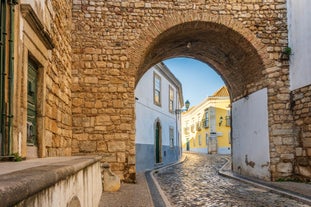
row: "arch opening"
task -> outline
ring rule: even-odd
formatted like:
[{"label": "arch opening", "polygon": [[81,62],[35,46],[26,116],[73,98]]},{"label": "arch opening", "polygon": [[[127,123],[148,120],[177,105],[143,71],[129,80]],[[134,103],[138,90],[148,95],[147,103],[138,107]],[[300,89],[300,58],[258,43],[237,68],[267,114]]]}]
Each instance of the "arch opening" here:
[{"label": "arch opening", "polygon": [[[220,75],[228,89],[231,103],[237,103],[232,110],[236,111],[243,110],[245,105],[248,109],[242,119],[237,119],[237,113],[233,114],[231,119],[233,124],[235,121],[239,125],[232,125],[231,138],[232,141],[231,146],[234,152],[236,146],[240,146],[236,151],[241,153],[233,153],[234,168],[240,168],[243,164],[243,173],[269,180],[270,174],[268,165],[262,172],[257,173],[258,169],[248,169],[244,162],[242,156],[247,155],[252,157],[258,157],[256,153],[265,152],[264,159],[255,160],[261,163],[266,163],[270,161],[269,152],[269,145],[267,105],[268,105],[265,77],[265,71],[268,62],[262,58],[265,56],[260,54],[266,49],[260,46],[256,47],[245,36],[223,24],[213,22],[193,21],[176,25],[164,31],[154,38],[145,49],[138,60],[132,61],[137,63],[136,80],[136,85],[147,70],[158,63],[171,58],[180,57],[186,57],[198,60],[207,64],[216,72]],[[254,123],[259,119],[254,120],[250,115],[249,110],[257,107],[257,113],[263,114],[260,118],[264,124],[259,126]],[[256,146],[260,142],[262,148],[253,153],[244,143],[246,139]],[[258,133],[250,138],[249,135],[254,131],[260,131],[265,133]],[[246,102],[239,104],[238,100],[246,100]],[[245,127],[241,126],[246,120]],[[252,94],[260,90],[260,93]],[[250,101],[248,101],[248,96],[250,96]],[[244,151],[240,152],[241,148]]]},{"label": "arch opening", "polygon": [[259,85],[263,86],[264,76],[263,71],[265,67],[262,59],[252,44],[239,33],[224,25],[216,23],[210,22],[193,21],[174,26],[157,36],[147,49],[136,73],[136,84],[145,72],[155,64],[169,58],[178,57],[188,57],[196,59],[210,65],[215,71],[221,75],[228,88],[232,99],[236,99],[248,95],[252,91],[256,90],[251,88],[255,85]]}]

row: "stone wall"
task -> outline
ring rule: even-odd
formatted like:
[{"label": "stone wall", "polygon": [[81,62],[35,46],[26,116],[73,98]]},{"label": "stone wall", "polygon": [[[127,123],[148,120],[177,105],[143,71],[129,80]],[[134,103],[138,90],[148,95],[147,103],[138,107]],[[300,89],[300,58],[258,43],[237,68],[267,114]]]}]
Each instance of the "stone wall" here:
[{"label": "stone wall", "polygon": [[273,179],[291,174],[292,168],[285,172],[279,169],[276,165],[287,163],[293,164],[294,146],[289,144],[284,147],[283,143],[293,142],[293,121],[289,105],[289,72],[287,62],[280,60],[280,54],[287,45],[286,0],[275,1],[249,0],[242,1],[206,0],[147,1],[131,0],[126,1],[98,0],[89,1],[73,0],[73,31],[72,35],[73,59],[72,79],[73,147],[73,154],[97,153],[104,156],[103,160],[111,163],[112,170],[126,180],[131,180],[135,174],[135,134],[134,91],[136,84],[142,76],[149,68],[163,59],[179,56],[189,56],[210,64],[224,79],[230,92],[232,100],[236,100],[260,89],[267,87],[268,91],[268,102],[270,150],[270,169]]},{"label": "stone wall", "polygon": [[46,116],[47,129],[49,132],[47,138],[50,138],[50,146],[47,146],[47,155],[52,156],[71,155],[72,124],[71,109],[71,57],[72,53],[71,48],[71,4],[69,4],[65,1],[60,0],[56,1],[51,1],[53,6],[52,27],[51,35],[56,47],[52,50],[51,67],[47,70],[46,87],[47,85],[46,103],[47,101]]},{"label": "stone wall", "polygon": [[46,113],[46,119],[47,127],[46,125],[47,134],[46,138],[49,145],[47,145],[47,156],[54,156],[71,155],[72,128],[71,95],[71,60],[72,56],[71,45],[71,27],[72,23],[71,14],[71,4],[66,1],[58,0],[56,1],[51,1],[52,7],[53,8],[51,25],[51,36],[56,47],[52,50],[52,54],[50,66],[47,70],[46,85],[46,100],[47,104]]},{"label": "stone wall", "polygon": [[292,99],[291,106],[293,110],[296,131],[297,135],[297,139],[295,141],[295,159],[294,168],[296,176],[302,175],[305,179],[310,181],[311,177],[311,86],[303,87],[292,92]]}]

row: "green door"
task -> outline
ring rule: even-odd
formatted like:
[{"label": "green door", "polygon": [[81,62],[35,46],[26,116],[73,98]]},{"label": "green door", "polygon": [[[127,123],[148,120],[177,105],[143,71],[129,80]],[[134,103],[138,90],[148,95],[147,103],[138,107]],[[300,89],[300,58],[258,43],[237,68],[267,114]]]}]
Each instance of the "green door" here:
[{"label": "green door", "polygon": [[189,138],[187,138],[186,143],[186,151],[190,151],[190,145]]},{"label": "green door", "polygon": [[156,147],[155,151],[156,149],[156,163],[160,163],[161,161],[161,157],[160,155],[161,151],[160,148],[161,150],[160,146],[161,148],[160,144],[161,146],[160,139],[160,124],[158,121],[156,124],[155,137]]},{"label": "green door", "polygon": [[37,111],[36,107],[37,97],[37,66],[31,61],[29,61],[28,66],[28,70],[27,91],[27,144],[30,145],[37,145]]}]

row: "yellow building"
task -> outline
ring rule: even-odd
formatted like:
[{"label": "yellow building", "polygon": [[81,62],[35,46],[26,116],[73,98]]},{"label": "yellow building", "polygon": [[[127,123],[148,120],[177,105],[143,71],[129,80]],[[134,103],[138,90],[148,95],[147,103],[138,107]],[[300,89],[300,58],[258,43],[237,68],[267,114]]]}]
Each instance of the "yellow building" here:
[{"label": "yellow building", "polygon": [[196,106],[192,107],[187,111],[182,114],[182,142],[183,150],[186,151],[214,154],[231,154],[230,130],[231,132],[230,113],[230,99],[229,94],[227,89],[224,85],[212,95],[208,97]]}]

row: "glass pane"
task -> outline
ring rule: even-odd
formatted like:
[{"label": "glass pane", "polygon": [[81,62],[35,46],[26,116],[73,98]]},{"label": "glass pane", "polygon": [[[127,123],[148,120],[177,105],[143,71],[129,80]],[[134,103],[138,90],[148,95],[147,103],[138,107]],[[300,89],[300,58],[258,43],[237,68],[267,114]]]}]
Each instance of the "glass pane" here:
[{"label": "glass pane", "polygon": [[159,91],[160,91],[160,87],[161,83],[160,82],[160,78],[159,80],[156,76],[155,81],[155,89]]},{"label": "glass pane", "polygon": [[169,97],[170,95],[170,100],[174,100],[174,93],[172,88],[170,88],[169,94],[170,92]]},{"label": "glass pane", "polygon": [[155,93],[155,97],[154,98],[156,103],[160,103],[160,92],[156,90]]}]

